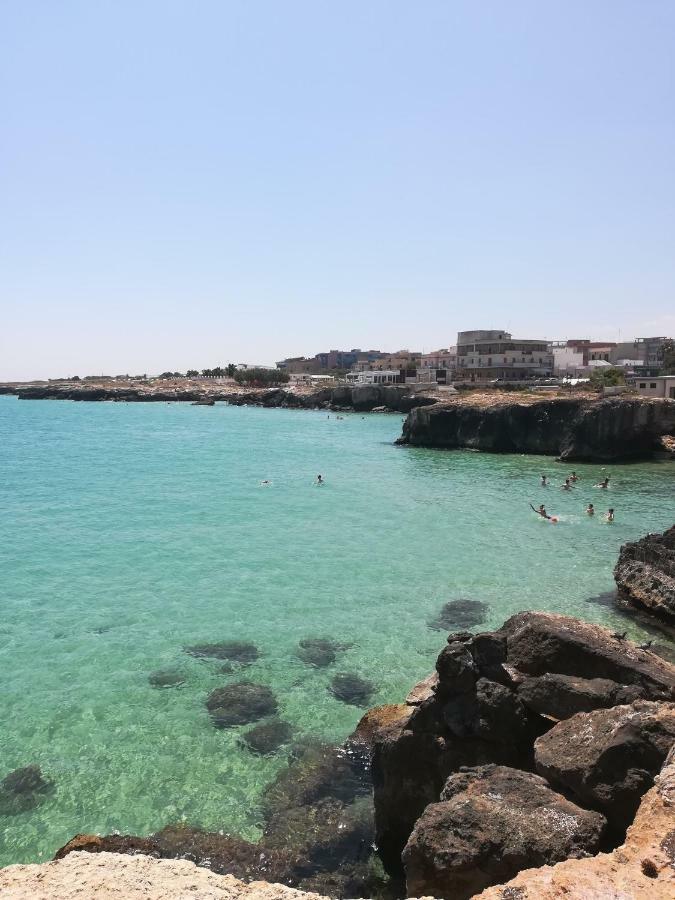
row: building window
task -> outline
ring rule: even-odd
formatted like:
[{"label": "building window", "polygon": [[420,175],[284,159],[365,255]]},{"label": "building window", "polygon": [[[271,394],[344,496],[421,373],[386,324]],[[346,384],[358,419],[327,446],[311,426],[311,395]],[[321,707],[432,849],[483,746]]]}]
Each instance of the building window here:
[{"label": "building window", "polygon": [[642,382],[639,386],[641,389],[645,389],[646,387],[646,383]]},{"label": "building window", "polygon": [[654,382],[650,383],[650,389],[655,389],[657,386],[658,385]]}]

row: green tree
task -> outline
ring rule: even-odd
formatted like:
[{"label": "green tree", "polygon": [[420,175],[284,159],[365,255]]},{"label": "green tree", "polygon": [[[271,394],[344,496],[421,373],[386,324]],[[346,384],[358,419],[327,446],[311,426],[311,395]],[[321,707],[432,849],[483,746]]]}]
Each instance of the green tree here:
[{"label": "green tree", "polygon": [[193,378],[198,376],[199,374],[198,370],[193,369],[189,369],[186,373],[186,377],[188,377]]},{"label": "green tree", "polygon": [[622,385],[625,384],[625,375],[623,369],[611,367],[607,368],[594,369],[590,377],[590,382],[591,386],[599,390],[605,387]]},{"label": "green tree", "polygon": [[226,371],[228,376],[230,377],[234,377],[237,370],[237,368],[235,364],[231,363],[227,365]]}]

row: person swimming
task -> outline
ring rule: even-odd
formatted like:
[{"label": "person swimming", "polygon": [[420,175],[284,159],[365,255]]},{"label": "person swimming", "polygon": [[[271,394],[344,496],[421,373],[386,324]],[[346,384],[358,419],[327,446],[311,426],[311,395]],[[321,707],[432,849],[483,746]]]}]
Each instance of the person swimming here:
[{"label": "person swimming", "polygon": [[267,486],[271,484],[271,481],[267,479],[260,481],[260,486]]},{"label": "person swimming", "polygon": [[547,477],[544,473],[541,476],[541,486],[548,486],[548,482]]},{"label": "person swimming", "polygon": [[572,485],[569,478],[566,478],[564,483],[560,486],[562,490],[566,490],[568,491],[572,489]]},{"label": "person swimming", "polygon": [[548,514],[543,503],[537,509],[530,503],[532,510],[542,517],[546,519],[551,519],[552,517],[548,515]]},{"label": "person swimming", "polygon": [[610,477],[606,476],[601,482],[595,485],[595,486],[600,488],[607,489],[609,485]]},{"label": "person swimming", "polygon": [[594,505],[590,502],[586,510],[586,513],[590,516],[594,515],[595,510],[594,509]]},{"label": "person swimming", "polygon": [[317,484],[321,485],[325,483],[321,474],[319,474],[317,475],[316,484]]},{"label": "person swimming", "polygon": [[572,483],[576,483],[579,479],[579,478],[574,470],[570,475],[569,479]]},{"label": "person swimming", "polygon": [[606,521],[609,522],[613,522],[614,520],[614,509],[610,508],[606,516]]}]

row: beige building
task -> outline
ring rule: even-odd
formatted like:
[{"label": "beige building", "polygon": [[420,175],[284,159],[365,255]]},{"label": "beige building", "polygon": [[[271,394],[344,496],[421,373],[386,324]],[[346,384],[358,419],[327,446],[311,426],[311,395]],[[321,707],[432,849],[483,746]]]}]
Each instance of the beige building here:
[{"label": "beige building", "polygon": [[437,369],[454,370],[457,363],[457,347],[449,347],[451,348],[442,349],[421,355],[420,367],[424,369]]},{"label": "beige building", "polygon": [[500,330],[478,330],[458,333],[457,344],[457,360],[456,381],[487,383],[495,381],[515,382],[553,376],[554,359],[545,340],[516,339],[508,332]]},{"label": "beige building", "polygon": [[666,375],[668,376],[639,377],[632,383],[640,395],[651,397],[672,399],[675,400],[675,375]]},{"label": "beige building", "polygon": [[403,350],[383,356],[381,358],[373,360],[366,359],[357,361],[352,367],[352,371],[356,372],[375,371],[383,371],[415,369],[420,366],[422,354],[418,352]]}]

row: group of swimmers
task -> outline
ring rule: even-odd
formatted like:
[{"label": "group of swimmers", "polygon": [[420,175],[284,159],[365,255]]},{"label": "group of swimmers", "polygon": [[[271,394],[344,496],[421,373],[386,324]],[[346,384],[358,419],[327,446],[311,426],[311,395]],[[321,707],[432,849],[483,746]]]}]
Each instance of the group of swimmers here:
[{"label": "group of swimmers", "polygon": [[[561,487],[562,490],[569,491],[573,488],[575,483],[581,479],[579,477],[574,470],[565,480]],[[536,508],[530,504],[531,507],[537,514],[550,521],[557,522],[557,518],[548,514],[543,503]],[[609,488],[610,477],[606,476],[600,482],[595,485],[596,488],[605,489]],[[614,508],[609,508],[604,519],[608,522],[614,522]],[[589,503],[586,509],[587,515],[592,516],[596,513],[593,503]],[[550,483],[546,475],[542,473],[541,478],[541,486],[547,487]]]},{"label": "group of swimmers", "polygon": [[[325,484],[322,474],[318,474],[314,483],[317,485],[321,485]],[[271,480],[265,479],[260,482],[260,486],[268,486],[272,484]]]}]

